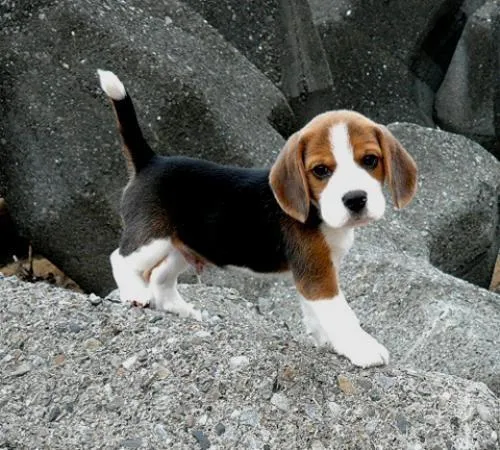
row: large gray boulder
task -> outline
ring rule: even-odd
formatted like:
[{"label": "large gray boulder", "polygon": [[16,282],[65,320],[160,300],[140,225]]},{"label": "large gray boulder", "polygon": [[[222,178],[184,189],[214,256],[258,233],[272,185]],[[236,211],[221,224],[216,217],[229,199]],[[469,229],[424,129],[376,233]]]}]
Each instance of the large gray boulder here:
[{"label": "large gray boulder", "polygon": [[494,99],[498,88],[499,68],[497,56],[500,48],[500,42],[494,37],[494,28],[500,24],[500,17],[499,4],[497,0],[490,0],[475,12],[468,20],[442,84],[437,93],[435,107],[438,124],[448,130],[465,135],[475,140],[490,150],[500,158],[500,150],[497,145],[500,138],[495,127]]},{"label": "large gray boulder", "polygon": [[[484,384],[441,373],[399,369],[392,367],[363,370],[357,369],[327,350],[314,348],[302,338],[296,339],[278,314],[258,314],[254,306],[232,290],[199,286],[181,286],[182,292],[201,308],[209,311],[203,323],[119,305],[90,296],[79,295],[44,285],[27,285],[12,279],[0,280],[0,322],[0,365],[2,376],[0,391],[0,447],[4,448],[194,448],[307,449],[348,448],[435,448],[498,449],[499,401]],[[287,302],[288,308],[296,310],[296,302]]]},{"label": "large gray boulder", "polygon": [[[447,35],[449,25],[438,21],[443,17],[449,17],[452,23],[462,2],[458,0],[419,0],[388,2],[370,2],[359,0],[345,0],[333,2],[326,0],[309,0],[313,18],[323,43],[331,70],[334,88],[331,99],[336,106],[354,109],[383,122],[406,121],[424,125],[433,125],[432,110],[434,95],[434,79],[440,77],[440,58],[445,57],[438,51],[452,44],[454,33]],[[433,48],[423,48],[427,38],[433,34],[437,25],[442,28],[439,35],[434,36]]]},{"label": "large gray boulder", "polygon": [[388,216],[388,222],[382,222],[373,228],[397,242],[399,249],[420,256],[425,256],[433,265],[446,272],[486,288],[489,287],[500,244],[500,213],[499,209],[500,187],[500,162],[476,143],[462,136],[409,124],[393,124],[388,127],[416,159],[420,174],[419,190],[412,204],[402,212]]},{"label": "large gray boulder", "polygon": [[164,154],[182,154],[203,157],[216,161],[250,166],[270,164],[284,142],[271,124],[292,123],[291,113],[281,92],[200,17],[182,4],[175,1],[159,2],[129,1],[125,3],[91,0],[48,0],[4,5],[0,20],[0,136],[0,194],[5,194],[13,217],[21,233],[32,241],[35,249],[49,258],[87,291],[107,293],[113,286],[107,255],[117,246],[120,225],[116,210],[122,187],[126,184],[125,164],[121,155],[112,110],[99,88],[95,72],[98,67],[114,70],[122,79],[135,100],[140,120],[148,139],[156,150]]},{"label": "large gray boulder", "polygon": [[185,0],[229,41],[251,61],[282,90],[296,114],[297,125],[301,125],[317,114],[336,107],[331,98],[333,82],[325,50],[312,19],[311,11],[307,0],[260,0],[249,2],[243,2],[239,0],[219,0],[215,1],[197,0]]}]

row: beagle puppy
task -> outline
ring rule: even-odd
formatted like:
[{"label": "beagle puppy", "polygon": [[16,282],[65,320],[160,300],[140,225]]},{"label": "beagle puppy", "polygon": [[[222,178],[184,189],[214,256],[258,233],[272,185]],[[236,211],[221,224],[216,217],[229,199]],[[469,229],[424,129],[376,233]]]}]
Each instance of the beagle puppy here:
[{"label": "beagle puppy", "polygon": [[100,84],[114,106],[130,178],[124,190],[121,205],[123,230],[119,248],[109,257],[122,300],[200,319],[202,315],[182,298],[177,289],[177,277],[191,265],[199,270],[207,263],[222,267],[237,266],[258,273],[291,273],[300,298],[305,326],[318,345],[326,344],[358,366],[366,367],[384,364],[390,360],[388,350],[363,329],[341,291],[338,272],[342,258],[353,244],[353,229],[382,218],[385,207],[382,185],[387,181],[397,208],[405,207],[415,194],[417,183],[417,168],[414,160],[386,128],[353,111],[332,111],[319,115],[289,138],[271,169],[248,169],[225,166],[202,160],[179,156],[165,157],[156,155],[145,140],[137,120],[132,101],[118,77],[111,72],[99,70]]}]

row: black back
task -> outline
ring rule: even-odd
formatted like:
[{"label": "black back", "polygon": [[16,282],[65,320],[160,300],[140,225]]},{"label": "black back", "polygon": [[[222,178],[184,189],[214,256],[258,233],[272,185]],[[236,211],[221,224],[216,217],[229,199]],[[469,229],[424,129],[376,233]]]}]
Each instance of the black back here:
[{"label": "black back", "polygon": [[[273,272],[287,269],[283,227],[289,219],[276,202],[268,181],[269,169],[245,169],[218,165],[211,162],[184,157],[154,157],[148,166],[138,173],[125,193],[122,207],[126,227],[122,244],[126,244],[127,238],[134,241],[142,233],[144,240],[148,229],[152,230],[157,238],[175,235],[186,245],[211,262],[219,266],[233,265],[246,267],[257,272]],[[135,233],[136,237],[132,238],[131,233]]]}]

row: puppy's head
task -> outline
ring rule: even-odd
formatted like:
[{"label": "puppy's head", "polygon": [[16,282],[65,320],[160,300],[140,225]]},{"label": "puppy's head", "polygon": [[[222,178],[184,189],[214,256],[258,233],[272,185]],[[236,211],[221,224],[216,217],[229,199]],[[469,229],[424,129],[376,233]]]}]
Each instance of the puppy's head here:
[{"label": "puppy's head", "polygon": [[382,217],[385,209],[385,202],[381,187],[387,179],[396,207],[402,208],[410,202],[416,192],[417,182],[417,168],[413,159],[387,128],[368,119],[360,114],[350,111],[332,111],[317,116],[302,129],[290,137],[272,168],[270,174],[270,184],[276,199],[283,210],[292,217],[301,222],[305,222],[309,214],[310,204],[316,205],[325,223],[330,227],[337,228],[363,225]]}]

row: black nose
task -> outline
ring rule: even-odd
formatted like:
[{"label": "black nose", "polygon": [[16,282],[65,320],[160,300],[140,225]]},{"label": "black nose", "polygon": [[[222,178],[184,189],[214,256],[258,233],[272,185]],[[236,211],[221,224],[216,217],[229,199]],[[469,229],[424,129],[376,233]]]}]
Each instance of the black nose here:
[{"label": "black nose", "polygon": [[353,190],[355,191],[350,191],[345,194],[342,198],[344,205],[350,210],[357,213],[361,211],[365,206],[367,202],[367,193],[362,190]]}]

